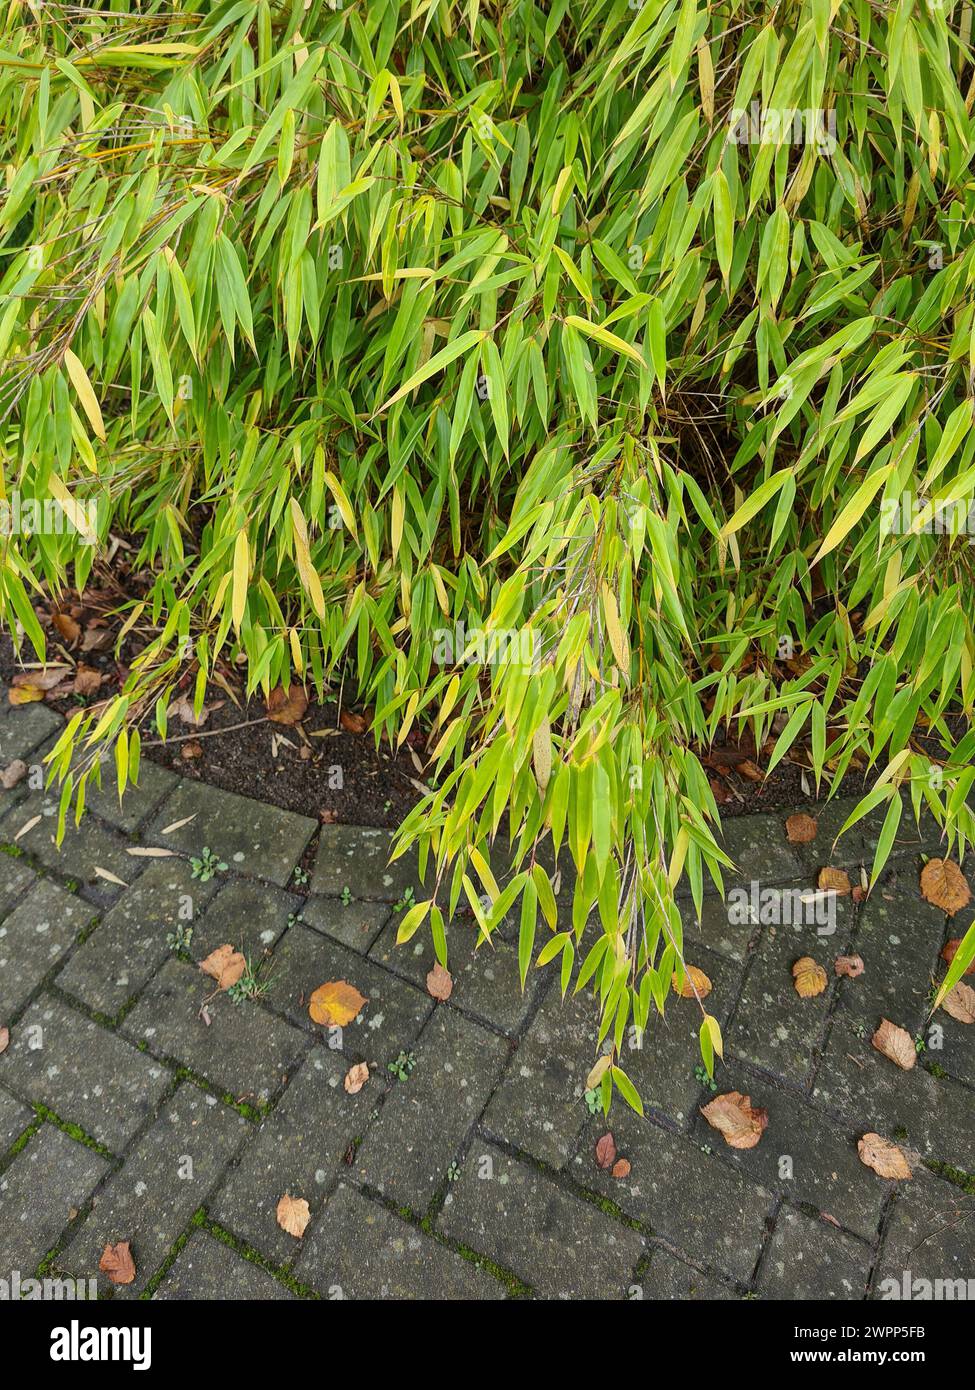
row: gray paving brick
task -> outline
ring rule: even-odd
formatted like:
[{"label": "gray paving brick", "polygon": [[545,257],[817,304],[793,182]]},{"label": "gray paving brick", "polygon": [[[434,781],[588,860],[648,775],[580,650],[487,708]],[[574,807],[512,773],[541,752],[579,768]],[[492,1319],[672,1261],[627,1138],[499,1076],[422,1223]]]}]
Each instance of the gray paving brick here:
[{"label": "gray paving brick", "polygon": [[[236,871],[267,879],[281,886],[286,885],[316,828],[316,822],[308,818],[197,782],[183,781],[167,800],[145,833],[146,840],[196,856],[205,845]],[[168,826],[192,816],[193,820],[166,836],[160,833]]]},{"label": "gray paving brick", "polygon": [[[699,1038],[702,1014],[697,1000],[684,998],[671,991],[667,999],[665,1013],[662,1019],[652,1007],[648,1027],[638,1048],[631,1045],[637,1040],[631,1031],[624,1045],[620,1064],[638,1089],[645,1108],[660,1111],[681,1127],[692,1119],[701,1088],[694,1070],[701,1066]],[[713,985],[705,1006],[724,1029],[738,993],[742,967],[688,941],[685,945],[685,961],[703,970]]]},{"label": "gray paving brick", "polygon": [[[55,844],[59,798],[58,790],[55,786],[50,794],[38,794],[7,812],[0,821],[0,842],[15,843],[18,848],[32,855],[46,868],[67,880],[74,880],[86,886],[91,897],[101,903],[113,902],[123,889],[95,873],[97,867],[129,884],[141,868],[136,859],[126,853],[126,841],[117,833],[102,826],[94,818],[84,817],[80,827],[75,827],[73,815],[67,820],[64,838],[60,847]],[[37,816],[41,817],[25,833],[21,833]]]},{"label": "gray paving brick", "polygon": [[775,1228],[763,1261],[757,1286],[760,1298],[776,1300],[863,1300],[872,1261],[872,1250],[842,1232],[784,1206],[779,1212]]},{"label": "gray paving brick", "polygon": [[292,1300],[296,1297],[291,1291],[259,1266],[246,1259],[209,1234],[201,1231],[195,1233],[180,1252],[153,1295],[154,1300],[207,1301],[252,1301],[259,1302]]},{"label": "gray paving brick", "polygon": [[[516,944],[495,934],[490,944],[477,945],[481,937],[476,925],[465,920],[456,920],[447,927],[448,968],[453,979],[452,1004],[487,1021],[505,1032],[516,1033],[521,1030],[539,994],[547,983],[543,971],[529,970],[524,993],[521,988]],[[430,935],[424,931],[417,933],[411,941],[398,946],[395,939],[401,918],[395,914],[370,951],[370,957],[425,988],[425,981],[436,960]]]},{"label": "gray paving brick", "polygon": [[10,854],[0,853],[0,920],[19,903],[37,877],[26,862]]},{"label": "gray paving brick", "polygon": [[509,1052],[503,1039],[441,1006],[425,1029],[416,1049],[417,1063],[408,1080],[396,1083],[384,1105],[379,1122],[369,1131],[357,1155],[355,1169],[357,1179],[417,1212],[424,1212],[446,1176],[449,1165],[486,1104]]},{"label": "gray paving brick", "polygon": [[887,1017],[914,1032],[920,1028],[928,1011],[933,966],[944,939],[944,914],[920,899],[916,866],[910,861],[901,861],[881,878],[868,899],[860,907],[853,949],[864,960],[864,973],[855,979],[843,979],[839,991],[838,1012],[849,1019],[868,1024],[871,1034],[882,1016]]},{"label": "gray paving brick", "polygon": [[[817,834],[815,840],[795,848],[805,867],[811,871],[827,865],[855,870],[863,863],[869,874],[886,814],[886,805],[879,806],[856,823],[840,838],[836,838],[860,798],[855,795],[809,804],[806,811],[817,820]],[[928,812],[923,813],[920,828],[915,822],[909,798],[905,798],[905,807],[891,853],[892,860],[924,852],[929,854],[938,852],[942,833]]]},{"label": "gray paving brick", "polygon": [[[291,926],[276,948],[270,965],[268,1003],[295,1024],[334,1044],[352,1060],[385,1063],[404,1049],[408,1050],[434,1005],[430,996],[354,952],[301,924]],[[316,987],[331,981],[345,981],[353,986],[368,1000],[354,1020],[337,1033],[311,1021],[308,1002]]]},{"label": "gray paving brick", "polygon": [[[236,1006],[226,992],[214,993],[215,982],[195,967],[172,958],[158,972],[122,1026],[123,1033],[135,1041],[144,1042],[151,1053],[180,1062],[238,1099],[265,1103],[291,1073],[306,1047],[306,1038],[299,1030],[274,1017],[252,1000]],[[200,1013],[206,1001],[206,1018]]]},{"label": "gray paving brick", "polygon": [[5,696],[0,711],[0,766],[5,767],[16,758],[28,761],[30,753],[53,734],[62,732],[64,725],[64,719],[54,711],[37,701],[23,706],[10,706]]},{"label": "gray paving brick", "polygon": [[736,869],[724,869],[723,874],[725,885],[730,888],[757,877],[770,884],[795,879],[801,875],[802,865],[795,848],[788,842],[782,819],[768,815],[744,815],[725,819],[719,843],[736,865]]},{"label": "gray paving brick", "polygon": [[[872,1297],[885,1301],[897,1298],[929,1300],[938,1295],[934,1283],[941,1279],[940,1299],[972,1297],[975,1280],[975,1196],[969,1195],[921,1169],[911,1183],[901,1185],[896,1195],[872,1286]],[[958,1280],[965,1280],[964,1293],[957,1284]]]},{"label": "gray paving brick", "polygon": [[180,858],[152,861],[103,918],[94,932],[81,944],[58,975],[56,983],[94,1010],[114,1018],[128,1001],[138,994],[161,964],[172,954],[166,938],[180,926],[196,927],[203,907],[217,886],[212,882],[204,884],[192,879],[189,865]]},{"label": "gray paving brick", "polygon": [[151,1058],[143,1055],[119,1037],[72,1010],[61,1001],[44,996],[34,1001],[11,1034],[10,1046],[0,1058],[0,1082],[34,1102],[42,1103],[65,1121],[74,1123],[114,1152],[119,1152],[145,1121],[170,1085],[169,1073]]},{"label": "gray paving brick", "polygon": [[21,900],[20,904],[0,925],[0,1017],[10,1019],[24,1004],[75,941],[80,931],[95,918],[95,908],[50,882],[41,880],[35,883]]},{"label": "gray paving brick", "polygon": [[332,824],[322,827],[311,886],[313,893],[339,897],[346,886],[355,899],[374,899],[391,903],[398,901],[407,889],[412,888],[419,901],[420,887],[415,856],[410,852],[389,865],[388,860],[392,847],[392,834],[386,830]]},{"label": "gray paving brick", "polygon": [[314,1215],[342,1170],[349,1145],[366,1132],[385,1087],[386,1078],[378,1073],[355,1095],[348,1094],[342,1085],[350,1064],[339,1054],[317,1046],[305,1060],[274,1111],[268,1115],[210,1204],[210,1213],[222,1225],[278,1263],[294,1257],[300,1248],[294,1239],[279,1227],[275,1213],[278,1202],[285,1193],[307,1200]]},{"label": "gray paving brick", "polygon": [[294,1273],[300,1280],[328,1297],[350,1300],[496,1300],[505,1297],[505,1288],[489,1273],[343,1183],[329,1200],[323,1218],[308,1235]]},{"label": "gray paving brick", "polygon": [[[837,916],[835,933],[820,936],[820,928],[812,923],[765,925],[726,1042],[731,1053],[800,1085],[807,1081],[822,1044],[832,996],[837,986],[832,961],[846,948],[852,928],[853,911],[848,899],[841,899],[836,903]],[[803,956],[813,957],[827,972],[827,989],[815,998],[799,998],[792,973],[793,964]],[[799,885],[787,885],[787,893]]]},{"label": "gray paving brick", "polygon": [[691,902],[684,900],[679,903],[683,925],[686,950],[691,953],[694,945],[701,944],[738,962],[744,962],[751,937],[757,936],[759,928],[745,912],[733,910],[731,904],[716,896],[706,895],[702,901],[700,918]]},{"label": "gray paving brick", "polygon": [[0,1087],[0,1158],[34,1119],[35,1115],[31,1109]]},{"label": "gray paving brick", "polygon": [[[446,1235],[509,1270],[543,1297],[613,1300],[629,1297],[635,1268],[645,1247],[640,1234],[605,1217],[598,1209],[560,1189],[549,1177],[495,1149],[475,1147],[465,1161],[460,1179],[452,1185],[435,1226]],[[478,1176],[487,1172],[489,1159],[491,1176]]]},{"label": "gray paving brick", "polygon": [[[45,1123],[0,1178],[0,1268],[5,1276],[16,1270],[23,1276],[33,1275],[39,1263],[58,1240],[76,1212],[87,1202],[96,1186],[108,1170],[108,1161],[96,1152],[73,1140],[59,1130]],[[85,1272],[85,1278],[95,1275],[96,1269]]]},{"label": "gray paving brick", "polygon": [[366,954],[380,932],[390,913],[390,904],[355,898],[344,905],[339,898],[309,896],[301,907],[301,917],[306,924],[362,954]]},{"label": "gray paving brick", "polygon": [[750,1180],[795,1203],[806,1203],[853,1232],[871,1240],[876,1238],[889,1186],[861,1163],[856,1145],[863,1132],[842,1128],[808,1105],[807,1101],[732,1064],[719,1065],[716,1075],[719,1094],[736,1090],[751,1097],[752,1104],[768,1111],[768,1126],[759,1144],[750,1150],[737,1150],[725,1145],[721,1137],[698,1112],[691,1137],[700,1144],[719,1148],[723,1158],[738,1167]]},{"label": "gray paving brick", "polygon": [[660,1246],[652,1250],[648,1267],[639,1281],[640,1296],[645,1300],[692,1301],[737,1301],[742,1296],[733,1284],[726,1283],[702,1273]]},{"label": "gray paving brick", "polygon": [[485,1128],[499,1138],[557,1169],[569,1160],[586,1119],[585,1081],[598,1054],[596,1011],[588,995],[569,996],[563,1001],[558,990],[550,988],[506,1072],[484,1116]]},{"label": "gray paving brick", "polygon": [[218,890],[195,923],[191,952],[195,959],[201,960],[222,944],[229,943],[245,954],[255,968],[262,956],[271,951],[275,943],[287,928],[290,916],[300,909],[300,899],[278,888],[247,879],[218,881]]},{"label": "gray paving brick", "polygon": [[57,1262],[59,1269],[76,1277],[91,1277],[106,1244],[128,1240],[136,1267],[136,1280],[130,1285],[116,1288],[115,1297],[137,1297],[161,1264],[194,1213],[206,1200],[225,1167],[251,1130],[249,1122],[191,1084],[184,1084],[164,1107],[160,1115],[95,1198],[89,1215]]},{"label": "gray paving brick", "polygon": [[975,1172],[975,1094],[947,1078],[935,1077],[920,1063],[906,1073],[870,1046],[871,1028],[867,1028],[862,1037],[857,1035],[847,1020],[836,1019],[811,1092],[815,1101],[825,1108],[848,1117],[861,1133],[873,1131],[917,1150],[924,1156],[945,1162],[969,1172]]},{"label": "gray paving brick", "polygon": [[[695,1144],[614,1105],[608,1123],[601,1118],[593,1121],[570,1171],[577,1182],[613,1201],[626,1214],[649,1225],[654,1233],[701,1265],[725,1271],[742,1282],[748,1282],[757,1260],[773,1196]],[[595,1141],[608,1129],[614,1136],[618,1154],[630,1160],[631,1173],[621,1181],[597,1166],[594,1155]],[[716,1134],[713,1142],[724,1144]]]},{"label": "gray paving brick", "polygon": [[176,775],[149,759],[141,759],[138,784],[127,786],[120,804],[114,762],[108,759],[102,769],[102,782],[100,788],[90,781],[86,790],[86,807],[124,833],[132,833],[150,816],[178,783]]}]

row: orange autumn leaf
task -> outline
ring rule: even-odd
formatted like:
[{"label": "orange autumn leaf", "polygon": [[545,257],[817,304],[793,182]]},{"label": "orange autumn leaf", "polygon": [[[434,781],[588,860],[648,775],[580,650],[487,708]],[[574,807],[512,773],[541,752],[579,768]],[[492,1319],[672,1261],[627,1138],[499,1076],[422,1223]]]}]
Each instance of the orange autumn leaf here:
[{"label": "orange autumn leaf", "polygon": [[215,980],[219,990],[228,990],[239,981],[246,969],[246,960],[242,953],[236,950],[228,942],[217,948],[200,963],[200,969]]},{"label": "orange autumn leaf", "polygon": [[952,861],[933,858],[923,867],[920,879],[921,893],[925,900],[952,917],[970,902],[972,893],[959,867]]},{"label": "orange autumn leaf", "polygon": [[620,1157],[615,1163],[612,1168],[611,1173],[612,1177],[618,1180],[622,1180],[629,1176],[631,1171],[631,1164],[626,1158]]},{"label": "orange autumn leaf", "polygon": [[439,1001],[445,1001],[450,998],[453,986],[452,975],[437,961],[426,977],[426,988],[431,997]]},{"label": "orange autumn leaf", "polygon": [[308,708],[308,698],[301,686],[293,684],[287,692],[279,685],[270,692],[267,703],[268,719],[277,723],[292,726],[302,719]]},{"label": "orange autumn leaf", "polygon": [[812,958],[807,956],[801,958],[794,963],[792,970],[796,992],[803,998],[810,998],[815,997],[823,993],[827,986],[827,977],[825,969]]},{"label": "orange autumn leaf", "polygon": [[856,978],[863,973],[865,967],[862,958],[856,954],[851,956],[838,956],[834,963],[834,971],[837,976],[843,976],[851,979]]},{"label": "orange autumn leaf", "polygon": [[941,1006],[951,1017],[964,1024],[969,1025],[975,1023],[975,991],[969,986],[959,982],[946,996],[942,1002]]},{"label": "orange autumn leaf", "polygon": [[692,998],[697,997],[702,999],[708,996],[712,990],[712,985],[711,981],[704,971],[694,965],[686,965],[685,970],[685,976],[682,985],[678,986],[678,973],[674,972],[672,978],[672,989],[683,998]]},{"label": "orange autumn leaf", "polygon": [[858,1142],[858,1152],[862,1162],[883,1178],[898,1180],[910,1179],[913,1175],[912,1170],[903,1151],[897,1145],[872,1132],[864,1135]]},{"label": "orange autumn leaf", "polygon": [[851,889],[850,879],[844,870],[831,867],[825,867],[820,870],[818,877],[817,885],[820,890],[834,891],[839,896],[850,895]]},{"label": "orange autumn leaf", "polygon": [[917,1053],[913,1038],[907,1031],[884,1018],[871,1039],[873,1047],[903,1070],[910,1070],[916,1065]]},{"label": "orange autumn leaf", "polygon": [[106,1274],[112,1285],[128,1285],[134,1282],[136,1275],[136,1269],[128,1241],[124,1241],[113,1245],[107,1243],[99,1262],[99,1269]]},{"label": "orange autumn leaf", "polygon": [[803,844],[812,842],[816,837],[818,827],[816,819],[805,813],[796,813],[787,818],[785,825],[788,841],[792,844]]},{"label": "orange autumn leaf", "polygon": [[276,1210],[276,1217],[278,1225],[287,1233],[300,1239],[303,1235],[310,1220],[310,1211],[308,1203],[305,1199],[293,1197],[286,1193],[278,1202]]},{"label": "orange autumn leaf", "polygon": [[309,1014],[313,1021],[324,1026],[334,1026],[343,1027],[352,1022],[369,999],[344,980],[327,982],[316,989],[311,996],[309,1003]]},{"label": "orange autumn leaf", "polygon": [[710,1125],[719,1131],[729,1146],[741,1150],[751,1149],[757,1145],[768,1123],[768,1114],[765,1108],[752,1107],[749,1095],[734,1091],[716,1097],[707,1105],[701,1108],[701,1113]]},{"label": "orange autumn leaf", "polygon": [[348,1094],[353,1095],[358,1094],[369,1080],[369,1072],[368,1065],[364,1062],[353,1065],[344,1078],[344,1088]]}]

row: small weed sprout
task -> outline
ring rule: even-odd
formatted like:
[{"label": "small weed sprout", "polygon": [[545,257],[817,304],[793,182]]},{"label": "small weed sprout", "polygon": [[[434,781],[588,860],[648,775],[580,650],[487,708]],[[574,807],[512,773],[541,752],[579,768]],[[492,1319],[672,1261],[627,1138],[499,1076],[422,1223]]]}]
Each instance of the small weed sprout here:
[{"label": "small weed sprout", "polygon": [[226,872],[229,864],[220,860],[208,847],[204,847],[198,857],[191,857],[190,861],[192,870],[191,877],[205,883],[214,878],[218,872]]},{"label": "small weed sprout", "polygon": [[416,1064],[417,1058],[414,1052],[401,1050],[395,1059],[388,1064],[387,1069],[400,1081],[406,1081]]}]

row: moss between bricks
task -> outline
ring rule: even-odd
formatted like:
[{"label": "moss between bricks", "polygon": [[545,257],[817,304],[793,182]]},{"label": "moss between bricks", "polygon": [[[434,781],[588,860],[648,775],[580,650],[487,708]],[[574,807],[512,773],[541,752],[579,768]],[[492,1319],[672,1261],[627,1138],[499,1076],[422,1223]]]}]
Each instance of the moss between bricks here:
[{"label": "moss between bricks", "polygon": [[935,1160],[924,1160],[924,1164],[931,1172],[958,1187],[968,1195],[975,1196],[975,1175],[969,1174],[946,1163]]}]

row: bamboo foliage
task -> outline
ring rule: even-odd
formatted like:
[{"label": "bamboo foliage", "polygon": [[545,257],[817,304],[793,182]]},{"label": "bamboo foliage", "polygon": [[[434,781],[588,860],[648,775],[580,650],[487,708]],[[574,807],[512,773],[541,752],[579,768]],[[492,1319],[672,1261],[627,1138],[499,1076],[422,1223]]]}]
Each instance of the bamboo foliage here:
[{"label": "bamboo foliage", "polygon": [[[773,742],[770,765],[806,744],[811,780],[834,787],[865,767],[885,772],[859,809],[884,812],[878,870],[902,816],[927,807],[962,849],[972,838],[973,735],[959,733],[975,698],[971,545],[929,523],[975,492],[972,4],[809,0],[766,6],[743,0],[464,0],[226,0],[106,0],[103,8],[12,0],[1,23],[0,410],[5,493],[59,501],[70,523],[97,513],[97,525],[4,540],[0,598],[4,623],[41,653],[44,638],[31,604],[40,587],[83,586],[110,535],[126,535],[157,578],[138,618],[157,628],[117,699],[71,719],[51,764],[63,781],[62,816],[81,813],[97,746],[114,743],[120,786],[138,773],[140,726],[164,731],[175,681],[192,664],[200,701],[217,659],[244,657],[250,692],[301,679],[319,688],[344,671],[375,707],[376,738],[427,733],[431,793],[401,827],[401,849],[419,841],[431,891],[403,920],[401,938],[429,929],[444,960],[451,911],[469,902],[487,938],[510,911],[519,918],[521,969],[557,961],[563,989],[591,988],[616,1057],[597,1080],[639,1106],[620,1054],[628,1027],[643,1033],[684,967],[676,884],[688,881],[696,904],[729,863],[717,843],[718,809],[698,753],[722,730]],[[500,827],[510,827],[515,872],[502,892],[490,863]],[[721,1033],[702,1008],[701,1051],[710,1068]],[[571,859],[576,887],[568,905],[554,864]]]}]

